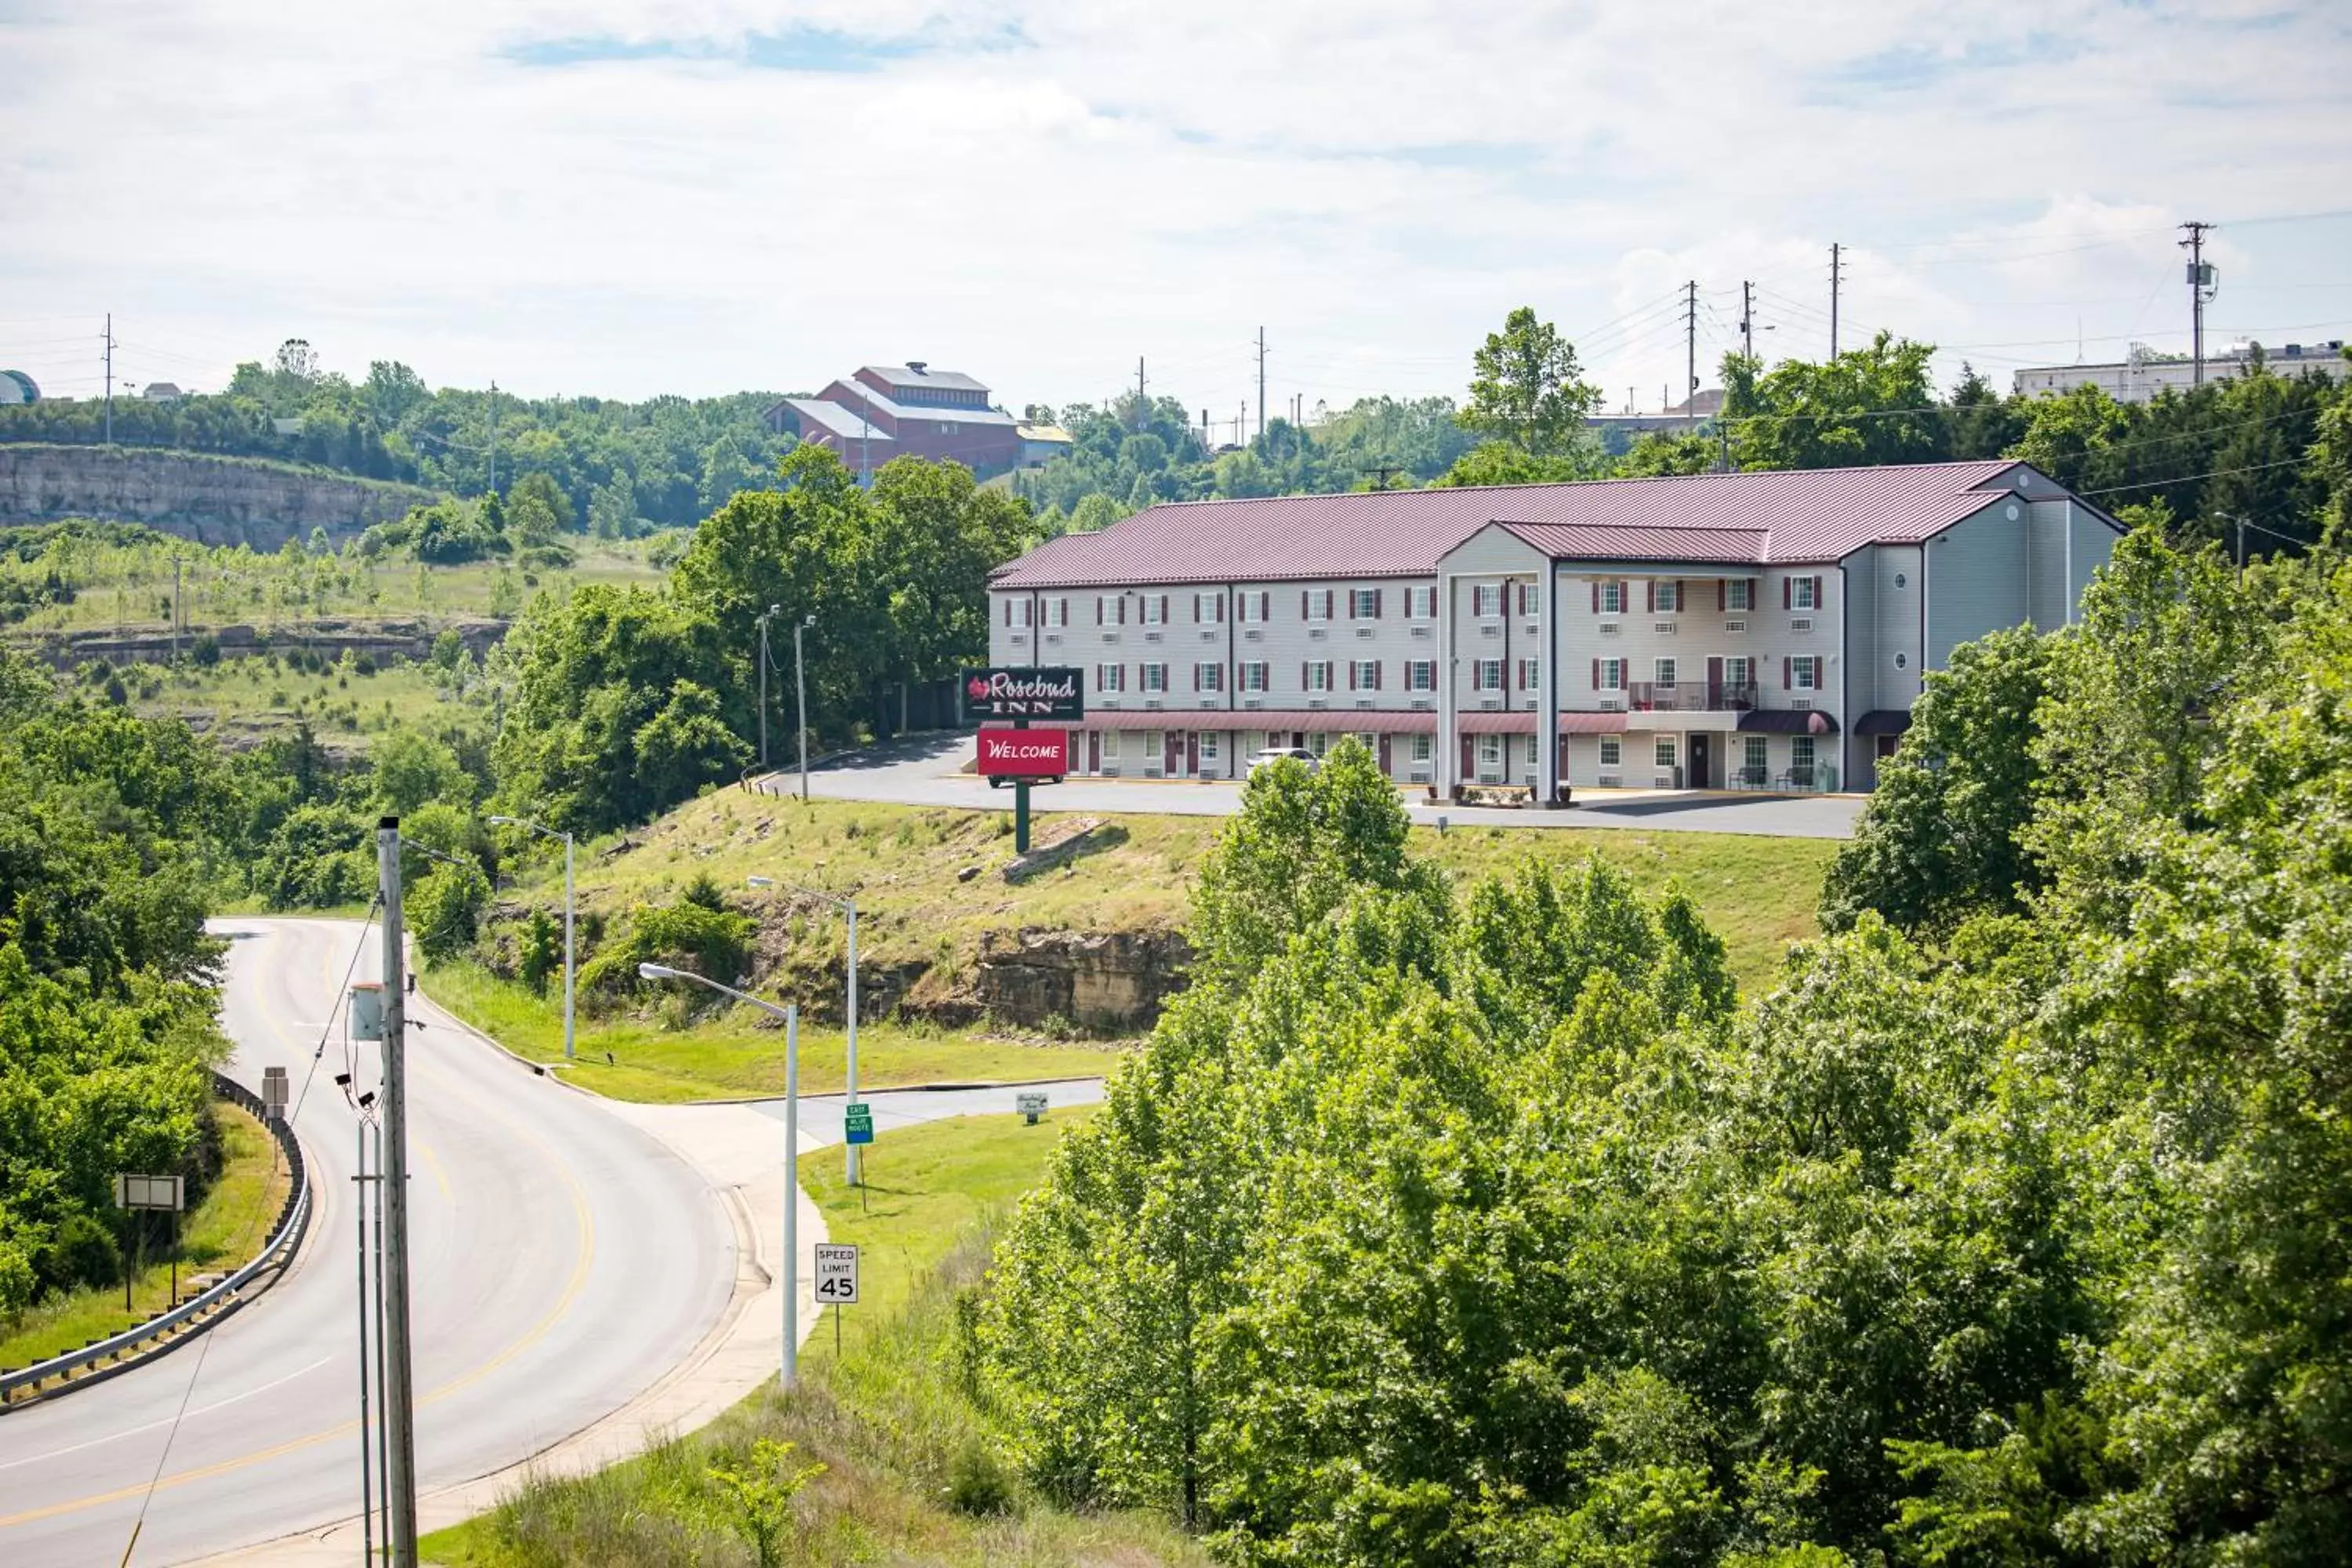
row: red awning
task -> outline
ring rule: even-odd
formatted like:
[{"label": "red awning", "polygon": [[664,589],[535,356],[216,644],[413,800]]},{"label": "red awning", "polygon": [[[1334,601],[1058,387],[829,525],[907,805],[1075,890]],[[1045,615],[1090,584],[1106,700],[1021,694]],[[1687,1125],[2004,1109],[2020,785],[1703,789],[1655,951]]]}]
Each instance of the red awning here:
[{"label": "red awning", "polygon": [[1533,734],[1537,726],[1533,710],[1478,710],[1461,713],[1458,717],[1457,732],[1466,735],[1496,734]]},{"label": "red awning", "polygon": [[1622,711],[1611,712],[1563,712],[1559,717],[1559,731],[1563,734],[1601,734],[1624,732],[1628,728],[1628,715]]}]

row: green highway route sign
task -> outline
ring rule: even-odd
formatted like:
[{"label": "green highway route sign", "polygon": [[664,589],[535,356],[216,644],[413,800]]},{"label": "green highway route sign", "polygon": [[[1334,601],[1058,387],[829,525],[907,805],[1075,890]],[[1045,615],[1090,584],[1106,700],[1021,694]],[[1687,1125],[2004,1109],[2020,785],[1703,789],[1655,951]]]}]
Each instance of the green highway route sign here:
[{"label": "green highway route sign", "polygon": [[845,1142],[852,1145],[868,1144],[874,1141],[874,1129],[871,1108],[863,1102],[852,1102],[845,1108]]}]

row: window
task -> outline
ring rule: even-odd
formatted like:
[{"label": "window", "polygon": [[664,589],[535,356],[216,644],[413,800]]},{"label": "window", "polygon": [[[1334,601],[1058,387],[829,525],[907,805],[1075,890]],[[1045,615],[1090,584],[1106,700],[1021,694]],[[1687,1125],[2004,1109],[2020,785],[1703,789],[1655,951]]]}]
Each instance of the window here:
[{"label": "window", "polygon": [[1238,618],[1244,623],[1265,623],[1269,617],[1270,594],[1263,591],[1244,591],[1238,595],[1239,608]]},{"label": "window", "polygon": [[1335,591],[1330,589],[1302,591],[1302,615],[1304,619],[1310,621],[1330,621],[1333,617]]},{"label": "window", "polygon": [[1518,679],[1519,689],[1524,691],[1536,691],[1539,687],[1539,660],[1533,658],[1523,658],[1518,661]]},{"label": "window", "polygon": [[1899,670],[1907,668],[1907,654],[1903,652],[1895,652],[1893,660],[1895,668]]},{"label": "window", "polygon": [[1350,619],[1379,619],[1381,608],[1381,595],[1380,589],[1350,589]]},{"label": "window", "polygon": [[1498,617],[1502,613],[1502,589],[1500,584],[1488,584],[1474,585],[1473,605],[1474,616],[1484,618]]},{"label": "window", "polygon": [[1622,766],[1622,740],[1617,736],[1603,736],[1599,739],[1599,759],[1601,766],[1608,768]]},{"label": "window", "polygon": [[1674,612],[1679,608],[1679,582],[1673,580],[1659,580],[1654,584],[1654,609],[1660,612]]},{"label": "window", "polygon": [[1669,770],[1675,766],[1677,758],[1677,743],[1675,736],[1662,735],[1656,738],[1654,752],[1655,765],[1662,770]]},{"label": "window", "polygon": [[1163,767],[1166,758],[1163,733],[1160,731],[1143,731],[1141,735],[1141,760],[1147,777]]},{"label": "window", "polygon": [[1895,574],[1894,581],[1895,589],[1901,590],[1907,587],[1907,574],[1899,572]]},{"label": "window", "polygon": [[1120,664],[1097,666],[1097,688],[1098,692],[1110,693],[1123,692],[1126,689],[1125,679],[1125,666]]},{"label": "window", "polygon": [[1121,731],[1112,730],[1102,732],[1101,758],[1106,769],[1115,768],[1120,761],[1120,742]]},{"label": "window", "polygon": [[1531,733],[1527,737],[1526,751],[1526,762],[1530,770],[1540,765],[1539,747],[1539,737]]},{"label": "window", "polygon": [[1810,611],[1818,608],[1817,578],[1811,576],[1791,579],[1791,605],[1794,609]]},{"label": "window", "polygon": [[1676,658],[1659,658],[1654,660],[1654,682],[1663,687],[1671,687],[1678,685]]},{"label": "window", "polygon": [[1044,601],[1045,612],[1045,626],[1050,628],[1066,627],[1068,622],[1069,600],[1066,597],[1056,597]]},{"label": "window", "polygon": [[1724,661],[1725,679],[1727,687],[1736,690],[1746,688],[1753,680],[1752,659],[1745,656],[1727,657]]},{"label": "window", "polygon": [[1222,663],[1200,663],[1195,666],[1195,689],[1203,692],[1220,692],[1223,690],[1223,667]]},{"label": "window", "polygon": [[1024,596],[1006,599],[1004,623],[1007,626],[1016,628],[1028,628],[1032,624],[1033,603],[1028,597]]},{"label": "window", "polygon": [[1503,736],[1488,734],[1477,738],[1477,764],[1482,773],[1499,773],[1503,764]]},{"label": "window", "polygon": [[1538,596],[1537,585],[1531,583],[1523,583],[1517,585],[1517,612],[1521,616],[1533,617],[1538,614]]},{"label": "window", "polygon": [[1801,690],[1816,689],[1820,687],[1821,656],[1806,656],[1791,658],[1792,689]]},{"label": "window", "polygon": [[1193,618],[1196,624],[1222,624],[1225,618],[1224,599],[1222,593],[1197,593],[1193,596]]},{"label": "window", "polygon": [[1622,658],[1604,658],[1596,660],[1596,689],[1603,690],[1623,690],[1625,683],[1625,661]]},{"label": "window", "polygon": [[1359,732],[1355,737],[1367,752],[1371,752],[1377,760],[1379,750],[1379,736],[1373,732]]},{"label": "window", "polygon": [[1753,585],[1752,579],[1729,579],[1726,584],[1726,608],[1734,612],[1746,612],[1752,609]]},{"label": "window", "polygon": [[1405,661],[1405,677],[1406,689],[1411,692],[1430,692],[1434,690],[1434,659]]},{"label": "window", "polygon": [[1410,761],[1419,763],[1426,763],[1432,761],[1433,751],[1433,737],[1425,733],[1416,733],[1411,737]]},{"label": "window", "polygon": [[1123,625],[1127,619],[1125,595],[1097,595],[1096,621],[1098,626]]},{"label": "window", "polygon": [[1411,586],[1406,589],[1407,616],[1412,619],[1433,619],[1435,613],[1435,590],[1433,585],[1426,586]]},{"label": "window", "polygon": [[1147,694],[1165,693],[1167,688],[1167,664],[1160,662],[1149,662],[1139,665],[1140,690]]},{"label": "window", "polygon": [[1316,731],[1307,734],[1307,747],[1312,755],[1319,759],[1327,755],[1331,741],[1328,732]]},{"label": "window", "polygon": [[1381,660],[1351,660],[1350,668],[1350,689],[1378,691],[1381,688]]},{"label": "window", "polygon": [[1810,774],[1815,765],[1815,739],[1808,734],[1792,738],[1790,749],[1791,773],[1801,775]]},{"label": "window", "polygon": [[1241,663],[1238,668],[1240,690],[1246,692],[1263,693],[1269,689],[1268,666],[1264,660]]},{"label": "window", "polygon": [[1474,668],[1474,689],[1478,691],[1498,691],[1503,690],[1504,661],[1496,658],[1476,660]]},{"label": "window", "polygon": [[1163,625],[1167,617],[1167,595],[1147,594],[1139,596],[1142,609],[1141,621],[1144,625]]},{"label": "window", "polygon": [[1309,692],[1321,693],[1332,690],[1333,667],[1331,660],[1307,661],[1303,668],[1303,688]]},{"label": "window", "polygon": [[1219,733],[1213,731],[1200,731],[1198,742],[1200,760],[1204,763],[1214,763],[1219,758]]},{"label": "window", "polygon": [[1761,780],[1769,774],[1769,745],[1766,738],[1760,735],[1748,735],[1744,742],[1744,767],[1752,780]]},{"label": "window", "polygon": [[1601,614],[1607,616],[1616,616],[1622,614],[1623,609],[1623,586],[1622,583],[1613,580],[1601,583],[1598,586],[1598,596],[1597,606]]}]

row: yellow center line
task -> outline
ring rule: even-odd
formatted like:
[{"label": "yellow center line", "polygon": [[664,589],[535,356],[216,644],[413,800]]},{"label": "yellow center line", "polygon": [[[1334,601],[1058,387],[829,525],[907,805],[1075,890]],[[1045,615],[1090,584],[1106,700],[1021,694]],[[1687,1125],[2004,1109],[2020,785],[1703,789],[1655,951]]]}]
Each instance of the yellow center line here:
[{"label": "yellow center line", "polygon": [[[594,1256],[594,1229],[584,1190],[551,1144],[491,1107],[478,1107],[519,1136],[541,1148],[564,1185],[573,1209],[578,1252],[575,1266],[558,1300],[531,1328],[486,1361],[429,1392],[416,1403],[422,1409],[475,1385],[542,1339],[571,1309],[583,1290]],[[356,1419],[257,1451],[164,1477],[154,1483],[153,1489],[159,1491],[226,1474],[357,1432],[360,1424]],[[136,1484],[0,1518],[0,1531],[142,1495],[150,1489],[146,1484]],[[270,1027],[288,1039],[272,1017]],[[445,1177],[441,1182],[445,1194],[449,1188]],[[334,973],[331,956],[327,973]]]}]

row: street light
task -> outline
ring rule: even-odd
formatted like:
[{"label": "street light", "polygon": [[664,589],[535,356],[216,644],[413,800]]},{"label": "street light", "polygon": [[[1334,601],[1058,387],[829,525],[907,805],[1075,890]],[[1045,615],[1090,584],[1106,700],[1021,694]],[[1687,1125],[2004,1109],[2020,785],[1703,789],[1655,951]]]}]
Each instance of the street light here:
[{"label": "street light", "polygon": [[[857,945],[857,911],[855,898],[842,898],[814,889],[794,886],[789,890],[832,905],[845,913],[847,939],[845,1104],[854,1105],[857,1102],[858,953]],[[859,1148],[845,1142],[846,1149],[846,1181],[856,1187],[861,1182]],[[752,887],[772,887],[772,879],[754,877],[748,879]]]},{"label": "street light", "polygon": [[647,962],[638,964],[638,975],[646,981],[681,981],[698,984],[783,1019],[786,1034],[785,1140],[782,1246],[784,1279],[781,1385],[788,1393],[795,1384],[798,1334],[797,1204],[797,1004],[780,1005],[693,973]]},{"label": "street light", "polygon": [[574,1020],[575,984],[574,912],[574,841],[572,834],[550,829],[531,821],[506,816],[492,816],[488,819],[493,824],[518,826],[541,836],[562,840],[565,855],[565,900],[564,921],[565,967],[564,992],[564,1055],[566,1061],[576,1060]]},{"label": "street light", "polygon": [[793,629],[795,660],[796,724],[799,739],[799,768],[801,779],[801,797],[804,804],[809,799],[809,786],[806,743],[804,668],[803,658],[803,631],[814,626],[816,616],[810,613]]},{"label": "street light", "polygon": [[757,617],[760,637],[759,704],[759,753],[760,766],[764,773],[769,763],[767,724],[767,679],[769,663],[768,638],[768,626],[770,619],[781,611],[781,605],[772,605]]}]

